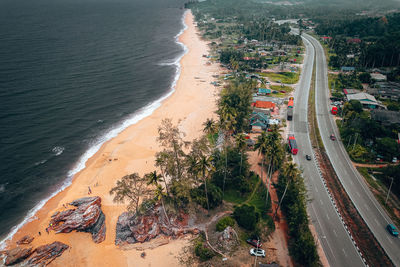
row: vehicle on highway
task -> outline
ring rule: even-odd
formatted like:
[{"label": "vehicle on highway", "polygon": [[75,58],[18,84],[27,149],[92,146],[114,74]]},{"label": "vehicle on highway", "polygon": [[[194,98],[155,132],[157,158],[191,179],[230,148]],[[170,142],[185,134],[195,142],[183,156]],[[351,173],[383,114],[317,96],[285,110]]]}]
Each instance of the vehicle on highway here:
[{"label": "vehicle on highway", "polygon": [[310,161],[311,160],[311,156],[307,154],[306,157],[306,159]]},{"label": "vehicle on highway", "polygon": [[290,151],[293,155],[296,155],[298,153],[298,149],[296,141],[294,135],[289,135],[288,138],[288,143]]},{"label": "vehicle on highway", "polygon": [[292,120],[293,116],[293,109],[292,108],[288,108],[287,111],[287,120],[290,121]]},{"label": "vehicle on highway", "polygon": [[262,247],[262,243],[260,242],[256,239],[247,239],[246,242],[251,245],[257,248],[258,246],[258,248]]},{"label": "vehicle on highway", "polygon": [[392,162],[393,163],[397,163],[398,160],[397,157],[393,157]]},{"label": "vehicle on highway", "polygon": [[398,237],[399,234],[397,230],[393,224],[388,224],[387,227],[386,227],[389,233],[396,237]]},{"label": "vehicle on highway", "polygon": [[250,250],[250,254],[254,256],[263,257],[267,256],[266,255],[264,250],[262,249],[253,248],[251,249]]},{"label": "vehicle on highway", "polygon": [[334,141],[336,140],[336,138],[334,134],[331,134],[330,137],[331,140]]}]

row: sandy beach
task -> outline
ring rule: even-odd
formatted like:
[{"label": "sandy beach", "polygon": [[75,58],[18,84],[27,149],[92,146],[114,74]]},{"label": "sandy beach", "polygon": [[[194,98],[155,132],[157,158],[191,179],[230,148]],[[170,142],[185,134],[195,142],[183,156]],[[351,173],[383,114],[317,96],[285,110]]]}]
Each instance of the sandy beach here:
[{"label": "sandy beach", "polygon": [[[34,247],[56,241],[62,242],[72,247],[51,263],[52,266],[175,266],[180,265],[176,257],[188,241],[184,239],[171,241],[167,244],[153,249],[146,249],[146,259],[140,257],[141,252],[134,249],[130,250],[120,250],[114,245],[116,223],[119,215],[126,210],[124,205],[114,203],[109,193],[116,181],[125,175],[137,172],[141,175],[154,170],[154,155],[159,149],[156,139],[158,135],[157,130],[163,118],[171,118],[175,124],[180,120],[179,127],[186,135],[185,139],[189,141],[199,137],[202,133],[203,123],[206,119],[215,116],[217,88],[210,84],[214,79],[212,75],[221,72],[216,64],[207,65],[207,58],[201,56],[208,53],[208,47],[206,42],[201,40],[195,27],[192,14],[188,11],[185,18],[185,23],[188,27],[179,38],[180,42],[184,43],[189,51],[181,60],[181,74],[177,83],[175,92],[163,102],[161,106],[151,115],[126,129],[115,138],[104,144],[101,148],[86,164],[86,168],[75,176],[71,185],[46,203],[43,208],[36,213],[34,220],[24,225],[8,243],[8,248],[15,247],[15,241],[26,235],[36,237],[32,243]],[[92,192],[91,196],[100,196],[102,200],[102,208],[106,218],[106,240],[99,244],[94,244],[90,233],[74,232],[67,234],[47,234],[45,230],[53,213],[60,210],[64,210],[63,205],[75,199],[87,196],[89,185]],[[38,231],[42,233],[39,237]]]}]

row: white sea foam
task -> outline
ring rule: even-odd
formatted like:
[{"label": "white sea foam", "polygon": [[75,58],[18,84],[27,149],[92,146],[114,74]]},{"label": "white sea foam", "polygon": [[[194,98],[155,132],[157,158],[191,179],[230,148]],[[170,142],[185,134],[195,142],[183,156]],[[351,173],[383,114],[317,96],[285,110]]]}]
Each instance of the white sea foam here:
[{"label": "white sea foam", "polygon": [[55,156],[59,156],[60,155],[64,152],[65,148],[61,146],[57,146],[53,148],[52,151],[55,155]]},{"label": "white sea foam", "polygon": [[44,160],[39,161],[34,164],[36,166],[43,164],[48,161],[46,160],[48,159],[44,159]]},{"label": "white sea foam", "polygon": [[88,159],[92,157],[100,148],[105,142],[117,136],[121,132],[128,127],[135,124],[144,118],[150,115],[159,107],[160,107],[162,102],[171,95],[174,91],[181,72],[181,67],[180,60],[188,51],[187,47],[179,41],[179,36],[187,29],[187,25],[183,22],[187,12],[186,10],[182,17],[183,29],[174,37],[177,44],[178,44],[183,48],[183,52],[173,63],[176,67],[175,77],[170,87],[170,89],[164,96],[133,113],[130,117],[108,132],[96,140],[93,144],[79,159],[73,168],[68,172],[67,177],[59,189],[51,194],[49,197],[40,201],[35,207],[31,209],[22,221],[17,225],[13,227],[9,233],[0,243],[0,250],[4,249],[7,240],[10,240],[19,229],[25,224],[37,218],[34,214],[44,206],[46,202],[69,186],[71,183],[73,176],[83,169]]}]

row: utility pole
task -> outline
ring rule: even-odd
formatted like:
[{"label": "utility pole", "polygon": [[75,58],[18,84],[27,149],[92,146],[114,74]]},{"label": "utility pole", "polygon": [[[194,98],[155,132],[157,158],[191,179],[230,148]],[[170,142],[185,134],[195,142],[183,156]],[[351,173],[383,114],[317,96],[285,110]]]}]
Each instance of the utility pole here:
[{"label": "utility pole", "polygon": [[394,178],[390,177],[392,179],[390,185],[388,192],[386,197],[385,204],[386,205],[390,192],[393,182]]},{"label": "utility pole", "polygon": [[259,237],[257,237],[257,245],[256,249],[255,258],[254,267],[256,267],[257,255],[259,247]]}]

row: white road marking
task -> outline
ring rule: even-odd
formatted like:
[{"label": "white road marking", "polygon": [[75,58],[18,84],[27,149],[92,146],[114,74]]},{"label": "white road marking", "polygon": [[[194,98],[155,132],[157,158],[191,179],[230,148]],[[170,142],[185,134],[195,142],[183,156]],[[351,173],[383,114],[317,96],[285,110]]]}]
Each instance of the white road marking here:
[{"label": "white road marking", "polygon": [[356,194],[359,196],[357,197],[361,197],[360,193],[357,191],[356,190]]},{"label": "white road marking", "polygon": [[323,205],[323,202],[321,198],[320,201],[321,205]]},{"label": "white road marking", "polygon": [[326,215],[327,219],[330,220],[329,216],[328,215],[327,213]]},{"label": "white road marking", "polygon": [[344,247],[342,250],[345,256],[346,258],[347,256],[347,255],[344,249]]},{"label": "white road marking", "polygon": [[381,225],[380,224],[376,218],[374,218],[375,221],[377,225]]},{"label": "white road marking", "polygon": [[386,237],[389,241],[392,245],[393,243],[390,237],[386,236]]},{"label": "white road marking", "polygon": [[336,237],[338,237],[338,236],[335,230],[333,228],[333,231]]}]

